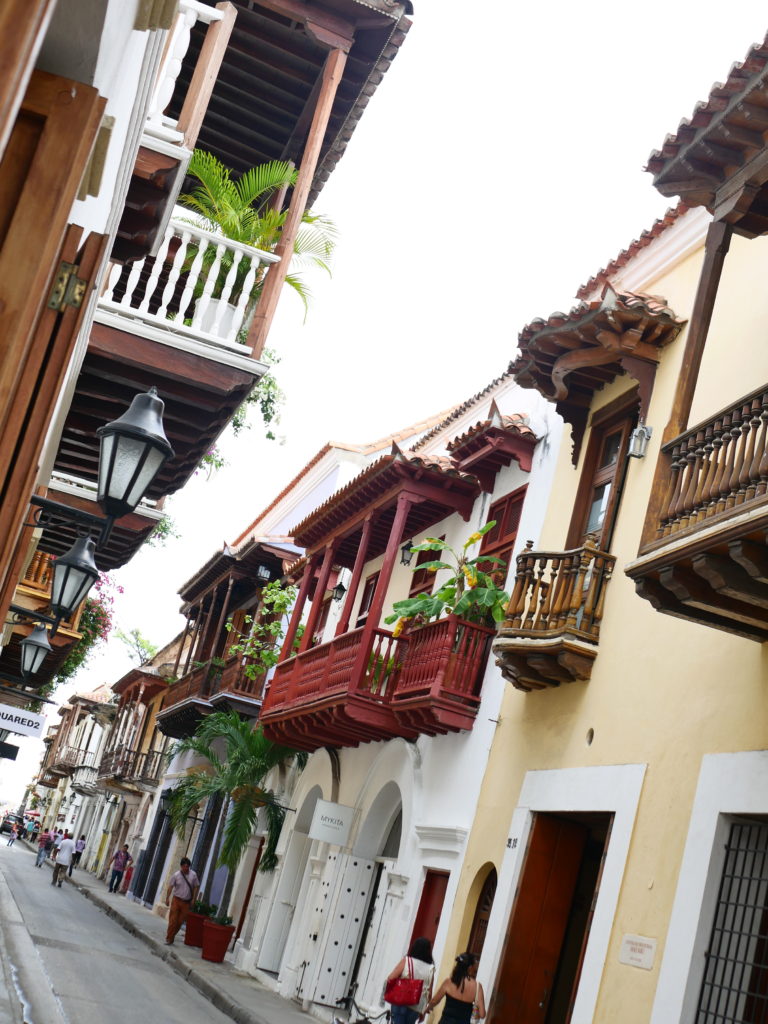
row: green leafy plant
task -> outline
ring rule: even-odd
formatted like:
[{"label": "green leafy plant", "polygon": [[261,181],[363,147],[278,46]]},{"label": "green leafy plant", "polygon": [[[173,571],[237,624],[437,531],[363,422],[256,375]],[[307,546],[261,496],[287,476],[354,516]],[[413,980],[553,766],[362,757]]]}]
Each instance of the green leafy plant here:
[{"label": "green leafy plant", "polygon": [[150,547],[159,547],[164,546],[167,541],[180,538],[180,534],[174,521],[166,512],[157,523],[152,532],[144,543]]},{"label": "green leafy plant", "polygon": [[414,567],[414,571],[434,571],[447,570],[451,573],[433,594],[425,593],[394,603],[393,613],[385,619],[386,624],[397,623],[394,633],[398,636],[403,630],[452,614],[471,622],[484,623],[490,621],[499,622],[503,620],[509,597],[508,593],[499,587],[485,567],[493,563],[497,568],[506,566],[502,559],[486,555],[470,557],[470,552],[497,523],[491,521],[468,537],[459,552],[438,538],[427,538],[425,542],[411,548],[413,552],[427,551],[448,552],[452,562],[441,559],[423,562]]},{"label": "green leafy plant", "polygon": [[[284,635],[283,622],[295,601],[297,592],[295,586],[283,584],[279,581],[272,581],[262,589],[259,613],[255,618],[250,615],[245,616],[244,623],[246,631],[237,633],[231,621],[226,624],[227,631],[236,635],[228,650],[231,655],[240,655],[248,659],[243,671],[247,678],[255,679],[277,664],[280,659],[281,648]],[[294,644],[295,650],[303,634],[303,626],[299,626]]]},{"label": "green leafy plant", "polygon": [[[206,229],[219,233],[232,240],[266,251],[273,251],[280,239],[288,211],[273,208],[268,202],[275,194],[296,184],[297,172],[289,162],[270,161],[250,169],[235,180],[230,170],[210,153],[203,150],[194,150],[187,173],[198,182],[194,190],[179,197],[179,203],[197,214]],[[317,267],[330,273],[330,262],[335,246],[336,229],[330,219],[305,211],[295,240],[291,266],[299,271],[311,267]],[[294,290],[301,300],[306,313],[311,295],[300,274],[293,271],[286,276],[285,283]],[[250,269],[250,260],[245,256],[237,266],[234,288],[229,301],[237,302]],[[246,324],[251,319],[263,282],[267,267],[259,266],[246,309]],[[223,258],[213,292],[214,297],[220,296],[234,259],[232,252],[226,252]],[[209,246],[204,258],[210,265],[215,257]]]},{"label": "green leafy plant", "polygon": [[192,903],[191,912],[212,918],[218,912],[218,906],[201,899],[197,899]]},{"label": "green leafy plant", "polygon": [[137,661],[139,665],[147,664],[157,653],[158,647],[150,642],[141,632],[138,628],[134,628],[126,633],[120,629],[115,630],[115,637],[123,643],[128,649],[133,659]]},{"label": "green leafy plant", "polygon": [[224,927],[228,927],[232,925],[233,921],[232,917],[225,914],[219,914],[212,917],[212,921],[217,925]]},{"label": "green leafy plant", "polygon": [[58,669],[50,687],[40,689],[40,696],[46,696],[54,690],[56,686],[68,681],[85,665],[96,647],[102,642],[107,640],[112,630],[113,624],[115,593],[122,593],[122,589],[108,573],[101,573],[94,586],[92,595],[85,599],[77,629],[81,636],[71,647]]},{"label": "green leafy plant", "polygon": [[266,429],[265,437],[270,440],[275,440],[276,436],[271,426],[280,423],[280,410],[286,398],[276,379],[272,368],[281,360],[273,350],[265,349],[261,359],[271,367],[260,379],[236,411],[231,424],[235,436],[250,428],[248,421],[248,415],[251,408],[256,408]]},{"label": "green leafy plant", "polygon": [[[266,779],[273,770],[296,759],[301,766],[306,762],[306,755],[273,743],[265,737],[260,726],[253,727],[235,712],[215,712],[201,721],[194,735],[179,742],[174,748],[173,754],[194,753],[205,760],[205,768],[184,776],[175,787],[170,798],[170,816],[172,825],[182,838],[189,818],[201,802],[220,794],[228,798],[231,804],[224,828],[218,863],[234,872],[251,838],[259,810],[263,807],[266,817],[267,837],[259,868],[266,873],[276,866],[276,848],[285,813],[273,792],[265,788]],[[223,756],[216,751],[223,745]]]}]

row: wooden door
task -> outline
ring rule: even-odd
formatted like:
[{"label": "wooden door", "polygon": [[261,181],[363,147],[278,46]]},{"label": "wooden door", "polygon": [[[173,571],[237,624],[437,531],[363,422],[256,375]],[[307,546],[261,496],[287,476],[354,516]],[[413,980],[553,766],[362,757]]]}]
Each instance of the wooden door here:
[{"label": "wooden door", "polygon": [[427,870],[418,910],[411,937],[411,943],[417,938],[423,937],[427,938],[434,944],[438,929],[450,873],[432,870]]},{"label": "wooden door", "polygon": [[497,871],[492,867],[483,885],[476,907],[467,948],[479,958],[482,953],[497,886]]},{"label": "wooden door", "polygon": [[511,918],[488,1019],[489,1024],[544,1024],[556,975],[589,828],[579,823],[538,813],[534,819],[526,857]]}]

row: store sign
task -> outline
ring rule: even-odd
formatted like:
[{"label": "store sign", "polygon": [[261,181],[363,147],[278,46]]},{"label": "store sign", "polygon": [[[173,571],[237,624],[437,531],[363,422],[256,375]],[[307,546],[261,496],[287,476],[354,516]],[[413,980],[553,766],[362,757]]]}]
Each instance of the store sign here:
[{"label": "store sign", "polygon": [[46,721],[44,716],[14,707],[0,704],[0,730],[7,730],[24,735],[36,737],[42,739],[44,732]]},{"label": "store sign", "polygon": [[309,837],[343,847],[347,845],[354,817],[355,808],[318,799],[309,832]]}]

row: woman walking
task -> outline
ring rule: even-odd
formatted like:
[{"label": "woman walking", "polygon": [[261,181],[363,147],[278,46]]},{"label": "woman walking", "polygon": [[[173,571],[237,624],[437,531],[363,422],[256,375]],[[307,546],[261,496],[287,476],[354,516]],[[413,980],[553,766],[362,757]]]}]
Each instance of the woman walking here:
[{"label": "woman walking", "polygon": [[427,1002],[424,1013],[419,1019],[421,1020],[445,998],[445,1006],[439,1024],[470,1024],[473,1014],[473,1005],[477,1006],[476,1019],[484,1018],[486,1012],[482,987],[476,980],[478,957],[470,952],[464,952],[457,957],[454,968],[449,978],[443,982],[433,997]]},{"label": "woman walking", "polygon": [[420,999],[412,1006],[391,1005],[391,1024],[414,1024],[423,1017],[425,1007],[431,996],[434,976],[434,969],[431,942],[428,938],[417,938],[413,942],[406,956],[401,959],[387,978],[387,982],[393,981],[399,978],[411,978],[423,981]]}]

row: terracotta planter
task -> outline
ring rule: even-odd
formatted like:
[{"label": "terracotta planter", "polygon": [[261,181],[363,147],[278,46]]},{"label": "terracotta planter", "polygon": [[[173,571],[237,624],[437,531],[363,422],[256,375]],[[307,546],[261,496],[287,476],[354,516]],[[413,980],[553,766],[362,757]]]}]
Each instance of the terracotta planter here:
[{"label": "terracotta planter", "polygon": [[197,913],[190,912],[186,919],[184,944],[194,947],[201,947],[203,944],[203,925],[206,919],[205,915]]},{"label": "terracotta planter", "polygon": [[202,949],[202,958],[212,962],[222,963],[235,930],[234,926],[224,926],[216,924],[210,920],[205,920],[203,924]]}]

